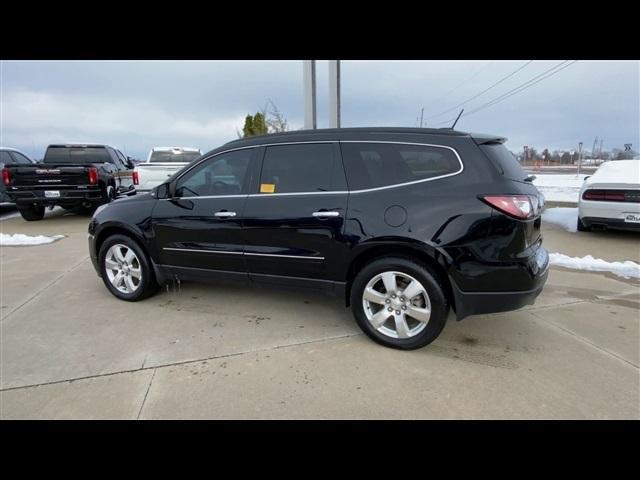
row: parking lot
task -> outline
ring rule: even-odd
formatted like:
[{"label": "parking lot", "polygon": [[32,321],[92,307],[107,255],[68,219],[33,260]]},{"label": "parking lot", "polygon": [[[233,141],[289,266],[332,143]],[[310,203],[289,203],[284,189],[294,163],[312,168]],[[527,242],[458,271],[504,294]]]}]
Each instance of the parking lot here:
[{"label": "parking lot", "polygon": [[[427,348],[408,352],[380,347],[362,334],[342,300],[311,293],[183,282],[178,292],[170,288],[138,304],[119,301],[108,292],[92,268],[87,249],[87,218],[54,210],[39,222],[26,222],[19,216],[0,220],[1,232],[66,236],[49,245],[1,248],[1,299],[0,418],[86,418],[137,419],[202,418],[321,418],[636,419],[640,418],[640,286],[637,280],[628,280],[609,274],[551,268],[548,284],[535,304],[515,312],[471,317],[457,323],[452,316],[441,336]],[[546,249],[574,256],[592,255],[609,261],[640,260],[639,235],[621,232],[570,233],[552,225],[543,226]]]}]

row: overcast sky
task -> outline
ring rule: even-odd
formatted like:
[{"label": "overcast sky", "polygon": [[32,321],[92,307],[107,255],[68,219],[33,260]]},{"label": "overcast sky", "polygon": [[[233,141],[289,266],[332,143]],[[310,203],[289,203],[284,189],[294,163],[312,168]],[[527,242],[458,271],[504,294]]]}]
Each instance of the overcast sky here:
[{"label": "overcast sky", "polygon": [[[303,128],[302,61],[2,61],[0,72],[1,85],[0,144],[21,149],[35,158],[41,158],[48,143],[81,141],[114,144],[136,158],[145,158],[152,146],[192,146],[207,151],[237,137],[247,113],[253,113],[270,98],[287,118],[292,129]],[[461,118],[457,126],[459,130],[498,134],[509,138],[507,146],[515,151],[526,145],[538,148],[571,149],[581,140],[589,151],[596,136],[604,138],[604,149],[622,148],[624,143],[632,143],[636,151],[640,142],[639,61],[579,61],[499,103]],[[533,79],[562,61],[514,61],[342,61],[342,126],[416,126],[422,107],[426,126],[448,126],[461,108],[467,113]],[[328,127],[328,67],[326,61],[317,61],[318,127]],[[518,69],[516,73],[484,93],[479,94]]]}]

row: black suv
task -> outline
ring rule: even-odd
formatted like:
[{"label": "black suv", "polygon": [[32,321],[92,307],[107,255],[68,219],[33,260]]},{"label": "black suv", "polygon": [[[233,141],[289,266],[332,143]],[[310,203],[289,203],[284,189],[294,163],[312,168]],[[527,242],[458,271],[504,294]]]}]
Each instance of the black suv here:
[{"label": "black suv", "polygon": [[218,279],[308,288],[343,296],[363,331],[374,340],[391,348],[414,349],[432,342],[442,330],[451,306],[459,320],[469,315],[512,310],[533,303],[547,279],[548,257],[540,235],[542,196],[499,137],[465,133],[447,129],[351,128],[288,132],[232,141],[204,155],[148,194],[120,200],[98,209],[89,225],[89,247],[93,265],[109,290],[120,299],[134,301],[150,296],[160,284],[168,281]]}]

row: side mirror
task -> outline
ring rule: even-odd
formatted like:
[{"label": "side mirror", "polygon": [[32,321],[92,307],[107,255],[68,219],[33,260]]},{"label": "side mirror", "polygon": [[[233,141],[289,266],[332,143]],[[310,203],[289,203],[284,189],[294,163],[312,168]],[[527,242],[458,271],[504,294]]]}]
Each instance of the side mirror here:
[{"label": "side mirror", "polygon": [[169,185],[166,183],[164,183],[159,185],[153,189],[155,192],[155,197],[159,199],[165,199],[170,198],[169,193]]},{"label": "side mirror", "polygon": [[135,163],[130,159],[128,159],[127,162],[127,167],[130,169],[134,169],[135,167]]},{"label": "side mirror", "polygon": [[167,198],[175,198],[177,193],[176,190],[176,183],[175,181],[171,181],[162,185],[166,185],[166,190]]}]

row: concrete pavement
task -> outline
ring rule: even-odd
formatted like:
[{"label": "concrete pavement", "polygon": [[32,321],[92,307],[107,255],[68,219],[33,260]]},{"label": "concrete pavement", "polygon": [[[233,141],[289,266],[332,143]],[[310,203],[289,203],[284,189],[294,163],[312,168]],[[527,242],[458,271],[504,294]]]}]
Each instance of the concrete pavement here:
[{"label": "concrete pavement", "polygon": [[[319,295],[271,289],[183,283],[180,292],[164,291],[140,303],[121,302],[109,294],[87,259],[86,232],[88,218],[53,211],[41,222],[24,222],[20,217],[0,221],[2,233],[64,234],[67,238],[43,247],[1,247],[0,418],[636,418],[640,418],[640,288],[638,283],[607,275],[552,268],[547,286],[536,304],[516,312],[472,317],[457,323],[452,317],[438,340],[424,349],[406,353],[380,347],[363,335],[340,300]],[[577,256],[589,254],[608,260],[640,260],[638,235],[570,233],[545,225],[545,246],[551,251]]]}]

